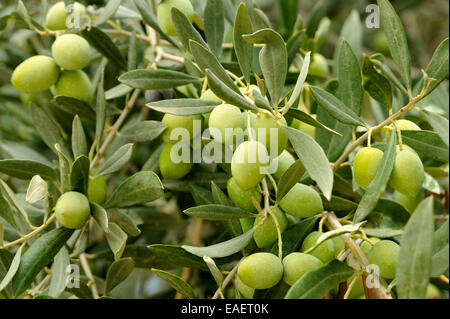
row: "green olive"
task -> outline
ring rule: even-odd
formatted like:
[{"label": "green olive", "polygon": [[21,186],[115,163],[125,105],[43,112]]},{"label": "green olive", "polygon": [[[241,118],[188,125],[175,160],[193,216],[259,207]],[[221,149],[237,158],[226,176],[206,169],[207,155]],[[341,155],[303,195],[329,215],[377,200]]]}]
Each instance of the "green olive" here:
[{"label": "green olive", "polygon": [[[66,9],[64,1],[58,2],[49,9],[45,21],[45,25],[48,29],[53,30],[63,30],[67,29],[66,23],[67,17]],[[80,17],[86,15],[86,7],[78,2],[74,2],[73,14],[79,15]]]},{"label": "green olive", "polygon": [[195,13],[191,3],[189,0],[162,0],[158,6],[157,17],[158,23],[162,30],[167,34],[171,36],[175,36],[176,34],[175,28],[172,21],[171,11],[172,7],[174,7],[181,11],[191,22],[194,20],[194,15]]},{"label": "green olive", "polygon": [[385,33],[381,31],[380,31],[376,33],[373,41],[374,47],[377,52],[381,53],[386,56],[390,56],[390,51],[389,46]]},{"label": "green olive", "polygon": [[218,97],[215,94],[211,89],[208,89],[202,93],[200,97],[200,99],[204,100],[213,101],[222,102],[222,100]]},{"label": "green olive", "polygon": [[[360,245],[361,249],[365,255],[365,256],[369,256],[368,255],[370,251],[373,246],[369,242],[365,241],[363,241]],[[376,237],[370,237],[369,239],[371,240],[373,244],[375,244],[381,240],[382,239],[380,239]]]},{"label": "green olive", "polygon": [[35,93],[46,90],[53,86],[57,81],[60,73],[60,69],[52,58],[44,55],[38,55],[27,59],[17,66],[12,75],[11,80],[14,87],[19,91],[23,93]]},{"label": "green olive", "polygon": [[345,247],[345,243],[343,239],[339,236],[334,236],[336,237],[332,237],[331,239],[333,242],[335,250],[335,257],[339,257],[338,256],[342,251]]},{"label": "green olive", "polygon": [[81,228],[85,225],[88,220],[90,216],[90,207],[88,199],[85,195],[77,192],[67,192],[60,196],[55,206],[55,212],[57,221],[63,226],[67,228],[73,229],[77,229]]},{"label": "green olive", "polygon": [[[296,128],[301,131],[309,135],[314,139],[315,139],[315,137],[316,127],[313,126],[304,122],[294,119],[292,123],[291,127]],[[316,119],[316,115],[312,113],[311,118],[312,116],[315,120]]]},{"label": "green olive", "polygon": [[[398,129],[402,131],[405,130],[421,130],[421,129],[418,125],[411,121],[405,119],[401,119],[396,121],[395,122],[395,123]],[[389,140],[390,136],[390,132],[389,131],[395,129],[393,125],[392,124],[389,128],[389,130],[386,134],[386,140]]]},{"label": "green olive", "polygon": [[239,276],[236,276],[235,282],[235,286],[236,288],[239,292],[242,297],[246,299],[253,299],[255,289],[248,286],[243,283]]},{"label": "green olive", "polygon": [[295,160],[294,156],[286,150],[284,150],[279,156],[271,161],[271,166],[275,171],[272,175],[275,179],[279,180],[286,171],[290,168],[292,164],[294,164]]},{"label": "green olive", "polygon": [[239,145],[233,155],[231,163],[231,169],[232,175],[238,185],[244,190],[248,190],[258,185],[265,175],[265,169],[268,170],[269,158],[266,148],[262,143],[254,141],[246,141]]},{"label": "green olive", "polygon": [[300,183],[297,183],[283,198],[280,202],[280,207],[287,213],[294,216],[305,218],[313,216],[318,213],[323,211],[323,206],[321,198],[318,192],[311,187]]},{"label": "green olive", "polygon": [[244,258],[238,268],[238,276],[243,283],[248,286],[255,289],[267,289],[273,287],[282,279],[283,273],[283,265],[278,257],[270,253],[261,252],[259,253],[255,253]]},{"label": "green olive", "polygon": [[440,299],[441,297],[441,293],[439,289],[434,285],[430,283],[431,284],[428,284],[425,297],[424,299]]},{"label": "green olive", "polygon": [[313,53],[312,61],[310,65],[308,75],[312,75],[316,77],[325,78],[328,76],[328,63],[325,57],[319,53],[315,53],[314,55]]},{"label": "green olive", "polygon": [[170,179],[174,180],[179,179],[187,175],[191,171],[193,167],[193,163],[189,161],[190,162],[181,162],[177,163],[172,159],[173,155],[171,154],[172,148],[176,145],[167,143],[164,147],[160,155],[159,160],[159,165],[162,176],[165,179]]},{"label": "green olive", "polygon": [[244,136],[244,124],[242,115],[240,110],[238,107],[228,104],[222,104],[215,107],[211,113],[209,120],[209,128],[210,128],[212,137],[217,141],[221,143],[230,145],[243,140]]},{"label": "green olive", "polygon": [[165,142],[172,143],[174,144],[182,140],[182,136],[180,135],[171,140],[171,135],[174,129],[183,129],[182,133],[183,132],[188,133],[191,140],[194,138],[194,126],[196,123],[196,121],[199,121],[199,127],[201,130],[202,116],[200,115],[195,115],[185,116],[169,114],[168,113],[163,116],[162,122],[168,127],[164,132],[162,137]]},{"label": "green olive", "polygon": [[104,176],[100,176],[95,178],[90,178],[88,184],[88,197],[89,201],[101,205],[105,202],[107,194],[107,185],[106,180]]},{"label": "green olive", "polygon": [[258,212],[254,205],[252,198],[254,198],[256,202],[260,203],[262,198],[262,194],[260,192],[257,187],[251,188],[253,189],[245,190],[241,189],[234,179],[235,178],[230,178],[227,183],[227,191],[229,196],[235,205],[240,208],[246,211],[253,212]]},{"label": "green olive", "polygon": [[416,197],[411,197],[403,194],[396,190],[395,190],[393,194],[393,200],[399,203],[400,204],[411,214],[413,213],[418,205],[424,198],[424,192],[420,190]]},{"label": "green olive", "polygon": [[[265,145],[271,157],[275,157],[281,154],[286,147],[288,142],[287,136],[284,132],[282,127],[288,126],[284,117],[278,120],[276,120],[272,117],[266,114],[260,113],[253,117],[252,116],[251,127],[255,133],[255,139]],[[270,150],[275,146],[275,150]],[[274,153],[275,155],[271,154]]]},{"label": "green olive", "polygon": [[370,251],[368,255],[368,259],[370,264],[374,264],[378,266],[380,271],[380,276],[387,279],[392,279],[395,277],[398,258],[400,247],[397,243],[389,240],[381,240],[374,245]]},{"label": "green olive", "polygon": [[319,268],[324,264],[319,259],[311,255],[298,252],[294,252],[284,257],[283,261],[284,273],[283,279],[288,285],[292,285],[307,273],[314,270]]},{"label": "green olive", "polygon": [[[263,224],[257,228],[254,232],[253,237],[256,243],[259,248],[267,248],[272,246],[276,242],[278,238],[278,234],[275,222],[274,221],[272,215],[269,215]],[[280,228],[281,233],[287,228],[288,222],[284,213],[278,208],[272,208],[272,212],[275,216]],[[254,226],[258,225],[261,221],[263,217],[260,216],[255,219]]]},{"label": "green olive", "polygon": [[397,152],[394,167],[392,171],[389,183],[393,188],[403,194],[414,198],[418,196],[419,191],[420,191],[425,177],[424,172],[424,167],[421,160],[416,153],[406,148]]},{"label": "green olive", "polygon": [[91,105],[93,98],[93,88],[91,83],[87,75],[83,71],[79,70],[72,71],[63,71],[59,79],[55,85],[55,92],[56,96],[62,96],[71,97],[87,103]]},{"label": "green olive", "polygon": [[[335,250],[333,241],[331,239],[327,239],[312,251],[308,253],[312,255],[319,259],[325,264],[329,262],[335,258]],[[317,242],[319,238],[323,233],[318,231],[314,231],[305,238],[301,247],[301,251],[304,252],[313,247]]]},{"label": "green olive", "polygon": [[364,147],[358,151],[354,159],[354,177],[356,181],[361,188],[366,189],[376,175],[379,166],[381,162],[383,156],[383,152],[376,148],[368,147]]},{"label": "green olive", "polygon": [[81,69],[87,66],[90,62],[90,50],[89,43],[83,38],[77,35],[73,34],[64,34],[56,39],[52,46],[52,54],[57,64],[61,67],[66,70],[74,70]]}]

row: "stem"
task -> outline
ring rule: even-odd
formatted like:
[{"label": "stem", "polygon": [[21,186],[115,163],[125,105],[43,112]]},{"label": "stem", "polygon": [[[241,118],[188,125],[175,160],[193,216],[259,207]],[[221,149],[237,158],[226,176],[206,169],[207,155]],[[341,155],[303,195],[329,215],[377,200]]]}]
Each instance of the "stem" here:
[{"label": "stem", "polygon": [[239,265],[241,261],[239,261],[228,274],[225,278],[223,282],[221,287],[218,288],[212,298],[213,299],[217,299],[220,295],[221,291],[223,291],[227,286],[235,275],[238,269]]},{"label": "stem", "polygon": [[353,151],[358,146],[362,144],[369,136],[370,130],[372,134],[377,132],[392,122],[406,112],[413,108],[416,104],[418,102],[425,96],[426,91],[425,90],[414,98],[412,98],[408,104],[403,107],[397,112],[388,117],[388,118],[379,124],[373,127],[366,132],[350,145],[342,155],[338,159],[333,166],[333,172],[336,172],[341,165]]},{"label": "stem", "polygon": [[85,253],[83,253],[79,256],[82,267],[86,275],[86,276],[89,280],[88,286],[90,286],[94,299],[98,299],[99,297],[98,291],[96,285],[95,280],[88,263],[87,260]]},{"label": "stem", "polygon": [[112,142],[121,126],[126,118],[133,108],[139,95],[142,91],[138,89],[135,89],[127,104],[119,117],[112,127],[109,133],[105,139],[102,145],[97,153],[91,163],[91,169],[95,166],[101,157],[106,151],[109,146]]},{"label": "stem", "polygon": [[26,241],[34,236],[43,230],[50,224],[52,223],[55,218],[55,214],[54,214],[50,216],[45,223],[40,226],[36,228],[31,232],[18,239],[17,240],[4,245],[0,247],[0,249],[5,249],[21,243]]}]

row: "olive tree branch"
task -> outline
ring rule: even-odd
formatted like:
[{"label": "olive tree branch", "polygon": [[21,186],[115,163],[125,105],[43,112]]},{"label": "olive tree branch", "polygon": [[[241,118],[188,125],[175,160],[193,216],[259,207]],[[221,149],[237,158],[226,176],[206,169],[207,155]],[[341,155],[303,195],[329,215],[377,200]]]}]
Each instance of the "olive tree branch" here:
[{"label": "olive tree branch", "polygon": [[223,291],[231,281],[237,272],[239,265],[241,261],[239,261],[228,274],[225,278],[221,286],[221,287],[218,288],[212,298],[213,299],[217,299],[220,295],[221,291]]},{"label": "olive tree branch", "polygon": [[86,275],[86,276],[89,280],[88,286],[90,286],[94,299],[98,299],[99,297],[98,291],[96,285],[95,280],[88,263],[87,260],[85,253],[81,253],[79,257],[82,267]]},{"label": "olive tree branch", "polygon": [[397,112],[393,114],[379,124],[371,128],[357,139],[353,143],[349,145],[345,151],[336,161],[333,166],[333,172],[336,172],[337,170],[352,152],[360,145],[364,143],[368,139],[369,135],[380,131],[387,125],[391,123],[403,114],[408,111],[412,109],[426,94],[427,90],[423,90],[420,94],[410,100],[408,104],[404,106]]},{"label": "olive tree branch", "polygon": [[55,214],[52,214],[47,220],[47,221],[40,226],[34,229],[33,231],[14,241],[4,245],[0,247],[0,249],[5,249],[21,243],[26,241],[42,231],[43,230],[49,225],[52,223],[55,218]]}]

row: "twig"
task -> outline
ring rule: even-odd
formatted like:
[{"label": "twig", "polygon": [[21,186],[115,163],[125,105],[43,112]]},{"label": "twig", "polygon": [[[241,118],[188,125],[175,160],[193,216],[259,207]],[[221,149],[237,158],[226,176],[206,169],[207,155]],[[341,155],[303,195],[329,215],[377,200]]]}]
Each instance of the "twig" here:
[{"label": "twig", "polygon": [[448,285],[449,283],[449,277],[448,279],[445,275],[441,275],[437,277],[437,279],[444,283]]},{"label": "twig", "polygon": [[45,223],[38,227],[33,230],[33,231],[14,241],[4,245],[0,247],[0,249],[5,249],[10,247],[21,243],[26,241],[34,236],[43,230],[50,224],[52,223],[55,218],[55,214],[54,214],[50,216]]},{"label": "twig", "polygon": [[230,282],[235,275],[238,269],[240,262],[241,261],[239,261],[228,274],[225,278],[223,282],[221,287],[218,288],[212,298],[212,299],[216,299],[220,296],[220,292],[224,290]]},{"label": "twig", "polygon": [[88,263],[87,260],[85,253],[82,253],[79,257],[82,267],[86,275],[86,276],[89,280],[88,286],[90,286],[94,299],[98,299],[99,297],[98,291],[96,285],[95,280]]}]

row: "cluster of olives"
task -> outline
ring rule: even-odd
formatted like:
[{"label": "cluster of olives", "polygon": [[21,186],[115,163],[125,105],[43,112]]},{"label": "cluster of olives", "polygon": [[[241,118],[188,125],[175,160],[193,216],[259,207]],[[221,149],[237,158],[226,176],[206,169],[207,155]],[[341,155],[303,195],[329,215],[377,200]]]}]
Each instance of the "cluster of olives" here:
[{"label": "cluster of olives", "polygon": [[[394,167],[390,177],[389,183],[394,189],[394,199],[402,204],[408,211],[413,212],[423,195],[421,190],[424,179],[424,167],[418,154],[411,148],[404,144],[402,145],[397,145],[397,152]],[[374,178],[376,174],[383,156],[383,151],[374,147],[364,147],[358,151],[354,159],[354,176],[356,181],[361,188],[366,189]],[[401,130],[420,130],[420,127],[408,120],[396,120],[396,127]],[[389,139],[389,131],[387,134]]]},{"label": "cluster of olives", "polygon": [[[11,82],[18,91],[29,94],[36,93],[50,89],[55,96],[64,96],[71,97],[90,104],[93,98],[93,87],[87,75],[81,70],[89,64],[91,60],[91,55],[89,43],[83,38],[75,34],[64,34],[58,36],[51,47],[53,57],[42,55],[37,55],[29,58],[16,67],[12,75]],[[67,29],[66,23],[67,15],[63,0],[50,8],[46,17],[46,27],[51,30],[63,30]],[[75,2],[74,7],[75,12],[85,15],[85,6]]]}]

